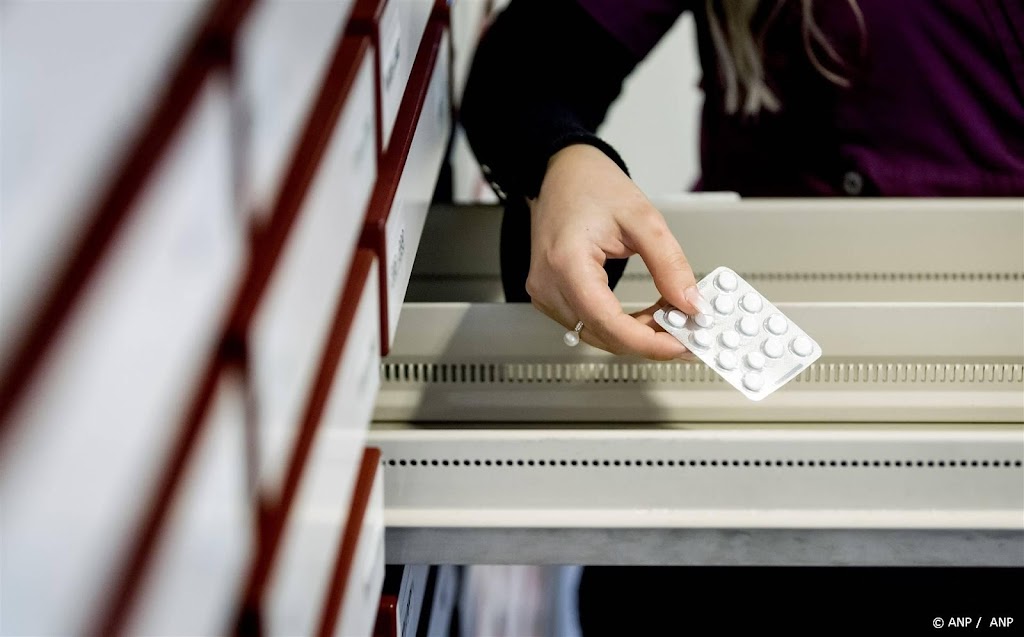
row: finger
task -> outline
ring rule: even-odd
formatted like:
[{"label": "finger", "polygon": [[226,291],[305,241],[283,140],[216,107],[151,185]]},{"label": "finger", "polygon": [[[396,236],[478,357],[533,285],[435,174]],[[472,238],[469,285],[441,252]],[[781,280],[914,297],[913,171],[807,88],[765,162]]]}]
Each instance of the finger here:
[{"label": "finger", "polygon": [[624,313],[617,299],[608,286],[604,270],[599,264],[589,261],[581,261],[568,272],[568,280],[577,282],[574,286],[562,292],[570,307],[576,310],[587,327],[597,339],[607,344],[607,351],[618,354],[629,354],[657,360],[671,360],[684,355],[687,350],[677,339],[666,333],[658,332],[629,315]]},{"label": "finger", "polygon": [[[548,316],[568,330],[573,330],[580,318],[573,318],[579,316],[560,293],[556,298],[547,303],[534,302],[535,306]],[[609,351],[606,343],[596,336],[593,330],[587,329],[586,320],[584,326],[579,332],[580,340],[592,346],[605,351]]]},{"label": "finger", "polygon": [[641,310],[633,313],[630,315],[637,319],[642,323],[649,326],[657,331],[665,331],[654,319],[653,315],[658,310],[670,304],[662,297],[656,303]]},{"label": "finger", "polygon": [[696,286],[696,280],[691,267],[679,243],[672,234],[663,217],[656,209],[650,207],[648,211],[636,216],[628,228],[624,228],[629,246],[640,255],[651,273],[658,290],[667,301],[687,314],[708,313],[712,311],[710,304],[702,298]]},{"label": "finger", "polygon": [[[665,332],[664,328],[656,322],[653,315],[659,309],[663,308],[666,304],[665,299],[660,299],[658,303],[652,305],[644,309],[630,314],[642,324],[649,327],[657,332]],[[694,361],[698,358],[684,345],[682,346],[686,351],[679,359],[687,361]]]}]

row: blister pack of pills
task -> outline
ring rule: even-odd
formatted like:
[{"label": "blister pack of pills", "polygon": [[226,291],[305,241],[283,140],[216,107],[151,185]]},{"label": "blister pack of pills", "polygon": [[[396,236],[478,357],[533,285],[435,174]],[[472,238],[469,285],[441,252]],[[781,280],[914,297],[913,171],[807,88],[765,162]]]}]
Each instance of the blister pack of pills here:
[{"label": "blister pack of pills", "polygon": [[654,320],[698,357],[751,400],[760,401],[795,377],[822,355],[820,346],[736,273],[725,267],[718,267],[697,284],[700,293],[713,309],[713,313],[688,316],[678,309],[667,307],[656,310]]}]

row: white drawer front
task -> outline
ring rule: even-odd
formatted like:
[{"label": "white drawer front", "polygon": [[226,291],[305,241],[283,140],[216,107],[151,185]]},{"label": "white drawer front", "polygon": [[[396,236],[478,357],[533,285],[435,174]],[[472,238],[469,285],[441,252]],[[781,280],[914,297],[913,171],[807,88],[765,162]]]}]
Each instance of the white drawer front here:
[{"label": "white drawer front", "polygon": [[284,175],[305,121],[323,81],[334,51],[351,9],[352,0],[266,0],[257,4],[243,25],[238,38],[240,99],[247,116],[247,147],[243,162],[243,206],[261,213],[268,212],[281,186]]},{"label": "white drawer front", "polygon": [[404,169],[385,227],[388,307],[388,345],[393,341],[416,253],[437,179],[446,149],[451,124],[449,92],[448,37],[445,33],[432,75],[428,92]]},{"label": "white drawer front", "polygon": [[[12,419],[13,428],[0,460],[0,498],[3,502],[2,535],[4,629],[16,634],[77,634],[105,588],[148,498],[204,365],[214,349],[244,262],[244,241],[232,205],[229,101],[227,88],[220,78],[211,78],[132,214],[87,288]],[[39,564],[60,564],[58,571],[40,571]]]},{"label": "white drawer front", "polygon": [[380,85],[382,134],[382,148],[387,148],[411,69],[416,48],[415,43],[408,40],[407,21],[403,23],[403,10],[402,3],[395,0],[386,3],[378,28],[380,55],[378,72]]},{"label": "white drawer front", "polygon": [[432,9],[432,3],[428,0],[388,0],[381,15],[379,28],[380,64],[379,72],[381,88],[382,144],[386,150],[411,72],[415,57]]},{"label": "white drawer front", "polygon": [[337,555],[340,537],[347,521],[379,379],[379,300],[378,274],[375,266],[370,268],[361,298],[347,338],[322,421],[319,425],[296,498],[283,535],[269,592],[266,617],[269,635],[311,634],[315,627]]},{"label": "white drawer front", "polygon": [[345,479],[345,483],[332,483],[326,496],[330,499],[337,490],[349,491],[362,454],[368,427],[370,423],[380,382],[380,366],[381,356],[379,322],[379,275],[375,259],[374,264],[370,269],[344,348],[343,354],[323,414],[322,427],[327,429],[348,452],[344,464],[351,467],[351,476]]},{"label": "white drawer front", "polygon": [[384,576],[384,554],[383,483],[382,468],[378,466],[374,479],[374,483],[360,530],[360,535],[341,607],[341,614],[334,633],[336,637],[368,637],[372,635],[376,620]]},{"label": "white drawer front", "polygon": [[235,612],[253,545],[253,509],[246,483],[245,423],[246,409],[244,388],[238,375],[224,374],[212,399],[192,458],[187,466],[169,515],[125,633],[129,635],[215,635],[227,633]]},{"label": "white drawer front", "polygon": [[259,422],[260,481],[272,497],[279,490],[304,408],[364,221],[369,196],[376,177],[375,114],[371,55],[366,55],[328,149],[254,321],[251,334],[253,382]]},{"label": "white drawer front", "polygon": [[0,288],[0,321],[5,335],[0,340],[0,360],[6,360],[48,288],[89,221],[88,215],[164,90],[169,72],[174,68],[211,3],[207,0],[188,0],[172,2],[34,2],[26,0],[5,0],[0,11],[0,58],[3,62],[3,89],[0,93],[0,110],[3,114],[3,142],[0,146],[0,163],[3,167],[3,187],[0,193],[0,235],[3,239],[3,284]]}]

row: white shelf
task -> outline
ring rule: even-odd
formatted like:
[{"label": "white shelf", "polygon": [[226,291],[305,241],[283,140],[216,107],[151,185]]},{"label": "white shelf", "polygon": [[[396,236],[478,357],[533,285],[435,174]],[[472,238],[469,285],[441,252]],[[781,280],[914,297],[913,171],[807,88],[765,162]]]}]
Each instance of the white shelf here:
[{"label": "white shelf", "polygon": [[612,564],[887,565],[1024,566],[1020,545],[1024,538],[1024,432],[1019,425],[966,427],[914,425],[724,426],[584,428],[561,425],[504,428],[378,425],[369,442],[383,450],[388,561],[402,563]]}]

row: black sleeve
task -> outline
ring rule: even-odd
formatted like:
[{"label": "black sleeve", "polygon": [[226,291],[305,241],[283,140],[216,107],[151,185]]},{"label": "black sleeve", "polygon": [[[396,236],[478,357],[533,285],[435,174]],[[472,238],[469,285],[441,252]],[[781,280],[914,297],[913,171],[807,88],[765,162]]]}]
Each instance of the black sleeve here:
[{"label": "black sleeve", "polygon": [[537,197],[549,158],[560,149],[575,143],[586,143],[601,149],[625,171],[626,166],[615,150],[594,134],[612,102],[618,97],[623,81],[640,61],[573,0],[513,0],[484,34],[477,49],[461,103],[460,118],[470,144],[487,177],[500,197],[520,196]]}]

